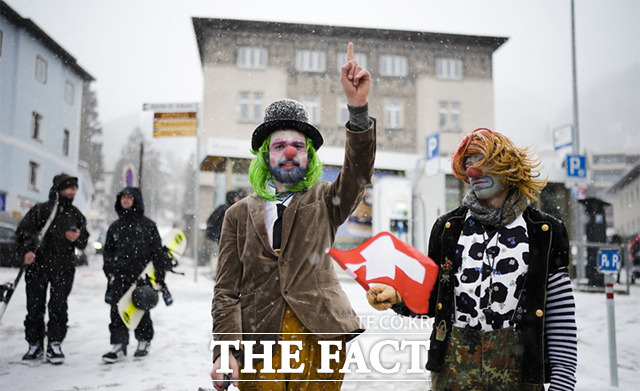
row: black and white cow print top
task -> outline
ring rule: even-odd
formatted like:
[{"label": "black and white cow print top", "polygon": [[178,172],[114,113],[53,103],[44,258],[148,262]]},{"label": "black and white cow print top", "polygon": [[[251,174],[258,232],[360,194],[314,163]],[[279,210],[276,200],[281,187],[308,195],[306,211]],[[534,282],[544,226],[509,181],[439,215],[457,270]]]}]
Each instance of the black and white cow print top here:
[{"label": "black and white cow print top", "polygon": [[514,315],[524,284],[529,262],[529,246],[526,223],[521,213],[512,223],[498,229],[490,238],[483,226],[467,212],[461,235],[458,241],[456,255],[461,266],[455,275],[454,291],[456,304],[454,326],[485,331],[495,330],[511,326]]}]

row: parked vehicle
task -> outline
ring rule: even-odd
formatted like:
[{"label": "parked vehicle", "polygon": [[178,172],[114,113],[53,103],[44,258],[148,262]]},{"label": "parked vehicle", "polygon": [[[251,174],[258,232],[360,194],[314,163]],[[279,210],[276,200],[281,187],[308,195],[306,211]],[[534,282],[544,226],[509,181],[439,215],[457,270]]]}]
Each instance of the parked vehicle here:
[{"label": "parked vehicle", "polygon": [[[17,253],[15,243],[15,233],[18,227],[9,223],[0,223],[0,266],[5,267],[21,267],[22,262]],[[74,264],[77,266],[81,266],[88,265],[88,261],[87,256],[83,250],[75,249],[75,259]]]},{"label": "parked vehicle", "polygon": [[106,230],[104,230],[100,232],[100,233],[97,240],[93,243],[93,247],[95,251],[95,254],[99,255],[102,254],[104,245],[106,240]]},{"label": "parked vehicle", "polygon": [[0,223],[0,266],[11,267],[19,267],[22,262],[18,259],[18,255],[16,251],[15,240],[15,234],[17,226],[7,223]]}]

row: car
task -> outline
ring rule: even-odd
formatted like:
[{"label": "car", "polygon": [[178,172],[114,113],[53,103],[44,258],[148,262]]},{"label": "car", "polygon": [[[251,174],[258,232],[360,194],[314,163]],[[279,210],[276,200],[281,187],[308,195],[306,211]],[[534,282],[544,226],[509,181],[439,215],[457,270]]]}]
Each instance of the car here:
[{"label": "car", "polygon": [[18,226],[8,223],[0,223],[0,266],[9,267],[19,267],[21,264],[16,250],[15,239],[15,233]]},{"label": "car", "polygon": [[[17,229],[17,226],[9,223],[0,223],[0,266],[7,267],[20,267],[22,263],[17,252],[15,242],[15,233]],[[84,251],[76,248],[74,251],[74,266],[81,266],[88,265],[88,258]]]},{"label": "car", "polygon": [[104,230],[100,232],[100,233],[97,240],[93,243],[93,247],[95,251],[95,254],[99,255],[102,254],[104,245],[106,240],[106,234],[107,232],[108,231]]}]

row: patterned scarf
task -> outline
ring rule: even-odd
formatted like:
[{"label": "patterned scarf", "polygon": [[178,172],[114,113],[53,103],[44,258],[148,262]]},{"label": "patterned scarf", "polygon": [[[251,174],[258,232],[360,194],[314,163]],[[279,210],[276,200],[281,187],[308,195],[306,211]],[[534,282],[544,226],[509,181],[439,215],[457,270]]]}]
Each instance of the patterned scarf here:
[{"label": "patterned scarf", "polygon": [[483,205],[472,190],[466,194],[462,202],[463,206],[467,207],[474,218],[484,225],[497,228],[506,226],[515,220],[524,210],[528,204],[527,198],[516,188],[512,188],[509,193],[504,203],[501,208],[493,209],[488,208]]}]

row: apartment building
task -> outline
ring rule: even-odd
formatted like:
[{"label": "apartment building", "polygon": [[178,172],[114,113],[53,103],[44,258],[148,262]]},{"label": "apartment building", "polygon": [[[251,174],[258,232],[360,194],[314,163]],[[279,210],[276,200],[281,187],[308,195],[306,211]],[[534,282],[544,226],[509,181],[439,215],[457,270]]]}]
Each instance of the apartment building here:
[{"label": "apartment building", "polygon": [[611,203],[613,208],[614,226],[615,232],[623,238],[632,238],[640,234],[640,161],[637,161],[635,165],[622,174],[613,184],[609,190],[612,195]]},{"label": "apartment building", "polygon": [[[79,177],[82,189],[92,189],[91,184],[82,181],[90,181],[88,170],[79,163],[79,150],[83,84],[94,80],[92,76],[77,63],[76,59],[32,21],[21,16],[4,2],[0,1],[0,102],[0,180],[0,215],[15,219],[21,218],[35,203],[47,200],[52,178],[61,171]],[[91,195],[79,192],[76,205],[84,204],[88,205]]]},{"label": "apartment building", "polygon": [[[326,178],[330,179],[342,163],[345,124],[348,114],[339,79],[340,67],[345,63],[347,42],[354,42],[356,60],[371,72],[374,81],[369,100],[370,115],[378,119],[378,152],[376,158],[376,175],[412,176],[417,186],[428,186],[431,195],[427,220],[433,221],[436,214],[459,201],[461,186],[451,179],[450,171],[445,162],[465,132],[479,126],[492,127],[494,122],[492,55],[507,39],[502,37],[476,36],[366,28],[206,18],[192,18],[204,75],[203,108],[201,114],[201,175],[200,220],[205,219],[214,206],[222,202],[227,189],[244,186],[251,194],[246,173],[251,154],[249,140],[253,131],[262,121],[264,108],[273,101],[285,97],[295,99],[306,105],[310,115],[310,120],[323,134],[326,143],[318,152],[325,165]],[[422,163],[427,153],[427,139],[437,135],[438,153],[431,162],[437,166],[424,181],[416,177],[425,175]],[[445,199],[445,194],[456,196]]]}]

